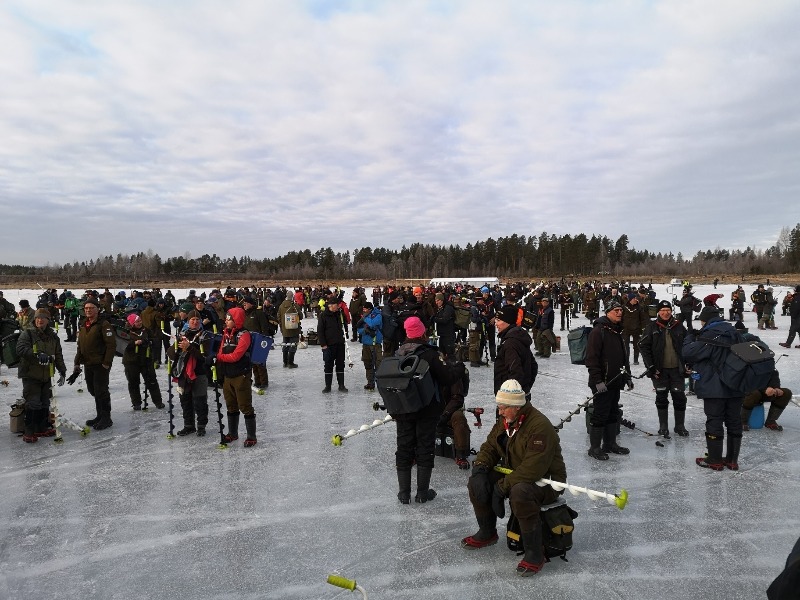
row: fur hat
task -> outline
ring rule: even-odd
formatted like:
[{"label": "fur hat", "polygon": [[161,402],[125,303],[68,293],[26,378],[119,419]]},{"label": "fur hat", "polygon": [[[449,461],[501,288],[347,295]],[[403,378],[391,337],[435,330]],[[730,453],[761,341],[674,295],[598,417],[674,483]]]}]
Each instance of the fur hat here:
[{"label": "fur hat", "polygon": [[43,308],[40,308],[35,311],[34,319],[45,319],[49,322],[52,318],[51,314],[48,310]]},{"label": "fur hat", "polygon": [[525,393],[518,381],[514,379],[509,379],[504,382],[496,394],[495,400],[498,405],[515,406],[521,406],[525,405],[526,401]]},{"label": "fur hat", "polygon": [[698,318],[701,322],[706,323],[713,318],[719,318],[719,308],[715,306],[705,306],[701,311]]},{"label": "fur hat", "polygon": [[421,338],[425,335],[426,329],[419,317],[415,316],[411,316],[404,320],[404,327],[407,337],[411,339]]},{"label": "fur hat", "polygon": [[518,325],[519,315],[520,311],[519,307],[512,305],[505,305],[498,310],[495,315],[495,320],[499,319],[504,322],[508,323],[513,326]]}]

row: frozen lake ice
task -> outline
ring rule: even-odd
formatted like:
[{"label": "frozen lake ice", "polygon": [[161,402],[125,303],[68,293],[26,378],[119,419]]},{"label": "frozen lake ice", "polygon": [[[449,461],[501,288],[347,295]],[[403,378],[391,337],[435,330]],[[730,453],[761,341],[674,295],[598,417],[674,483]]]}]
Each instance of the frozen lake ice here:
[{"label": "frozen lake ice", "polygon": [[[631,498],[623,512],[603,501],[565,494],[578,516],[569,563],[556,559],[533,578],[518,578],[513,571],[519,559],[502,543],[475,552],[461,549],[459,540],[477,529],[465,488],[469,471],[459,470],[452,460],[438,457],[432,480],[438,498],[426,505],[397,503],[394,463],[395,430],[392,422],[332,446],[331,437],[383,417],[370,407],[380,396],[362,389],[365,382],[358,344],[349,344],[354,366],[345,373],[350,394],[323,394],[322,358],[318,345],[297,352],[298,369],[282,369],[278,347],[268,361],[269,387],[265,396],[253,396],[258,420],[258,446],[245,450],[240,441],[221,451],[211,420],[207,437],[168,438],[167,411],[132,412],[120,359],[115,359],[111,379],[113,428],[84,437],[65,429],[61,445],[47,438],[30,445],[8,432],[0,437],[0,598],[130,599],[180,597],[333,599],[358,596],[325,583],[329,573],[355,579],[374,598],[476,599],[516,597],[558,599],[672,598],[718,600],[763,598],[800,533],[797,500],[800,495],[800,409],[790,404],[780,419],[785,431],[753,430],[744,434],[739,471],[710,472],[693,464],[705,450],[702,401],[690,395],[687,416],[688,438],[673,437],[658,448],[647,435],[624,428],[619,442],[631,448],[631,455],[600,462],[586,456],[588,440],[582,414],[564,427],[560,438],[571,483],[614,493],[627,488]],[[542,361],[533,392],[534,404],[555,423],[589,396],[585,367],[570,364],[564,331],[561,351]],[[472,427],[472,447],[478,448],[493,424],[492,366],[470,370],[472,382],[466,406],[485,406],[484,427]],[[782,357],[778,365],[784,386],[800,392],[800,349],[783,350],[776,343],[785,340],[790,320],[778,311],[777,330],[756,332]],[[623,392],[624,416],[651,433],[658,429],[652,386],[643,378],[632,392]],[[76,385],[55,388],[62,413],[80,423],[94,415],[93,399]],[[21,395],[15,371],[2,366],[0,394],[6,407]],[[39,290],[4,290],[12,303],[25,296],[34,304]],[[76,345],[63,343],[67,365],[71,365]],[[725,309],[734,285],[720,285]],[[164,369],[157,372],[166,401],[167,381]],[[660,299],[671,299],[664,284],[655,287]],[[744,323],[755,330],[755,314],[747,311]],[[711,286],[695,286],[698,298],[711,292]]]}]

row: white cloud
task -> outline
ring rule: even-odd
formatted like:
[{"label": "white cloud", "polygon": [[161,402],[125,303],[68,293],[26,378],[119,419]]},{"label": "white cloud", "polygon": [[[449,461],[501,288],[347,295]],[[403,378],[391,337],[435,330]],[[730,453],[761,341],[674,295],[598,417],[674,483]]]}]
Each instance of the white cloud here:
[{"label": "white cloud", "polygon": [[449,244],[520,233],[628,234],[632,247],[692,255],[697,249],[772,244],[781,226],[798,223],[798,87],[798,12],[792,2],[439,2],[356,2],[336,4],[286,1],[180,2],[174,3],[15,1],[0,7],[0,75],[6,83],[0,102],[0,207],[4,215],[38,207],[37,218],[19,219],[5,238],[1,262],[38,264],[153,249],[162,256],[201,254],[271,256],[302,248],[399,247],[416,241]]}]

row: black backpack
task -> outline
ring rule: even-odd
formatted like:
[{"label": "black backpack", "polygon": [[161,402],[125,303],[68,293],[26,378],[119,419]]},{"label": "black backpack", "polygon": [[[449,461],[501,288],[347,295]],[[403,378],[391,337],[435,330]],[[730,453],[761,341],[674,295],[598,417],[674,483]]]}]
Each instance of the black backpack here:
[{"label": "black backpack", "polygon": [[428,362],[417,354],[421,349],[425,350],[428,346],[420,346],[412,353],[401,356],[384,357],[375,374],[376,385],[387,411],[390,415],[411,413],[416,412],[426,407],[438,392]]},{"label": "black backpack", "polygon": [[712,345],[729,348],[729,352],[724,354],[724,359],[712,364],[721,381],[726,387],[744,394],[767,387],[775,370],[774,352],[763,342],[755,336],[748,336],[747,341],[729,345],[717,340],[700,337],[697,341],[702,341]]}]

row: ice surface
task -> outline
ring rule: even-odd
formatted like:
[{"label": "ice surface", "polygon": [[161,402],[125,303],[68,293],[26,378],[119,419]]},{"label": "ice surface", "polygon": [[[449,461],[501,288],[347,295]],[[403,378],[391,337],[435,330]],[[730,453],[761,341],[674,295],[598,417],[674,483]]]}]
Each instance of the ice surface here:
[{"label": "ice surface", "polygon": [[[632,453],[602,463],[589,458],[583,413],[565,426],[560,437],[571,483],[613,493],[625,487],[631,495],[624,512],[603,501],[565,494],[569,504],[579,512],[569,563],[557,559],[532,578],[518,578],[513,571],[519,559],[502,544],[476,551],[461,550],[459,540],[477,529],[465,489],[468,473],[438,456],[432,483],[439,496],[428,504],[399,505],[393,463],[395,425],[387,423],[333,446],[330,438],[384,417],[370,407],[380,396],[363,390],[364,372],[357,343],[349,346],[355,364],[345,375],[350,394],[323,394],[322,358],[318,345],[297,352],[298,369],[282,369],[279,347],[268,360],[270,385],[265,396],[254,396],[258,422],[258,446],[245,450],[239,441],[226,450],[216,448],[220,437],[209,423],[209,436],[168,439],[167,411],[132,412],[120,359],[116,359],[111,376],[113,428],[84,437],[65,429],[62,445],[47,439],[29,445],[13,434],[0,435],[0,597],[137,599],[146,598],[342,598],[359,596],[324,583],[329,572],[357,580],[373,598],[487,599],[516,597],[558,599],[762,599],[769,582],[779,573],[800,531],[796,507],[800,491],[800,409],[791,404],[781,418],[783,433],[761,429],[745,433],[738,472],[709,472],[693,464],[704,450],[702,401],[690,395],[687,416],[690,438],[673,438],[657,448],[654,438],[624,428],[620,440]],[[570,365],[564,334],[561,352],[541,361],[534,392],[535,405],[556,423],[588,396],[585,367]],[[478,448],[493,424],[492,367],[471,369],[472,385],[466,405],[486,407],[483,429],[473,427],[472,446]],[[623,396],[625,417],[652,433],[658,429],[652,388],[645,378]],[[790,320],[777,314],[778,330],[757,332],[775,350],[790,355],[779,362],[783,385],[800,392],[799,349],[782,350]],[[92,398],[76,386],[56,388],[62,412],[80,423],[94,415]],[[20,396],[21,382],[4,366],[0,375],[10,386],[0,388],[4,407]],[[5,290],[6,299],[15,303],[22,296],[34,303],[39,290]],[[723,284],[721,305],[727,308],[733,286]],[[76,345],[63,343],[68,366]],[[162,369],[158,375],[166,400],[167,378]],[[696,286],[698,298],[711,292],[711,286]],[[755,315],[747,312],[744,322],[755,330]],[[660,298],[671,298],[664,285],[656,286]]]}]

